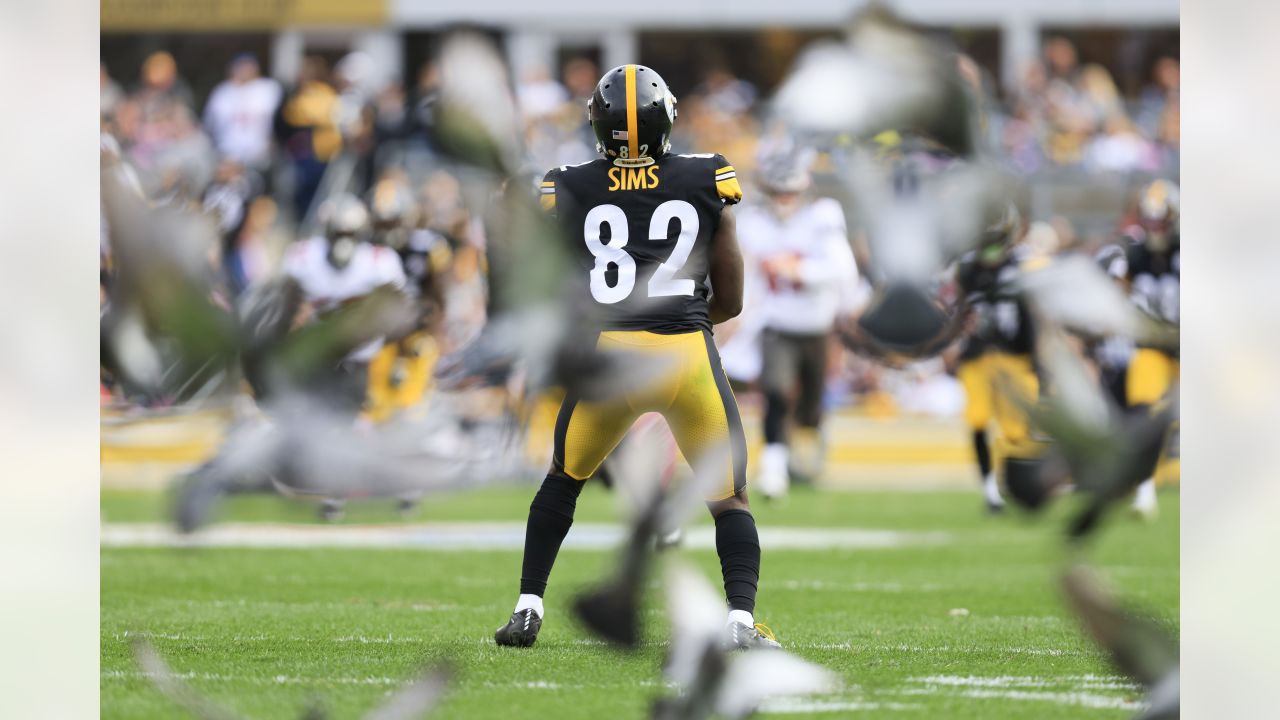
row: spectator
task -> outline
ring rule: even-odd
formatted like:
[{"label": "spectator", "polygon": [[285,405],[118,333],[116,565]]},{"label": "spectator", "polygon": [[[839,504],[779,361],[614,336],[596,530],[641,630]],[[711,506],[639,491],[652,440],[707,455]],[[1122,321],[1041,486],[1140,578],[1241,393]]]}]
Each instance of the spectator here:
[{"label": "spectator", "polygon": [[252,201],[248,206],[245,219],[239,231],[234,237],[232,246],[227,254],[225,264],[228,281],[233,291],[238,294],[250,287],[270,278],[273,270],[273,263],[267,247],[268,234],[275,222],[277,214],[276,204],[269,197],[261,196]]},{"label": "spectator", "polygon": [[335,65],[334,88],[337,93],[337,123],[342,136],[343,149],[355,158],[356,164],[353,174],[361,188],[371,187],[374,178],[373,155],[376,141],[375,128],[375,111],[373,99],[381,88],[380,73],[374,60],[366,53],[357,51],[347,54]]},{"label": "spectator", "polygon": [[1153,171],[1159,168],[1159,158],[1152,144],[1138,133],[1137,129],[1123,112],[1113,114],[1105,123],[1104,132],[1090,140],[1084,158],[1086,168],[1094,171],[1111,172],[1129,172],[1138,170]]},{"label": "spectator", "polygon": [[144,112],[149,113],[159,106],[164,105],[169,101],[178,101],[190,109],[194,109],[194,102],[189,86],[179,75],[175,59],[169,52],[158,51],[148,56],[142,67],[142,82],[134,97],[142,104]]},{"label": "spectator", "polygon": [[526,70],[516,89],[517,101],[522,114],[527,120],[534,121],[553,114],[569,99],[568,91],[562,85],[551,78],[547,68],[539,65]]},{"label": "spectator", "polygon": [[728,115],[739,115],[750,111],[754,105],[756,97],[756,91],[753,85],[734,76],[728,69],[721,65],[712,65],[704,76],[702,84],[695,89],[694,93],[704,98],[710,110]]},{"label": "spectator", "polygon": [[402,82],[398,79],[393,79],[376,96],[373,102],[373,117],[375,141],[379,146],[388,141],[401,140],[407,137],[411,131],[411,117],[408,106],[408,99]]},{"label": "spectator", "polygon": [[[566,65],[565,80],[574,84],[572,98],[570,89],[551,78],[545,67],[534,67],[527,72],[516,92],[518,103],[526,122],[525,135],[526,147],[535,167],[550,167],[588,161],[597,156],[594,151],[595,139],[585,119],[586,104],[593,91],[598,78],[587,79],[586,70],[595,71],[594,64],[584,58],[576,58]],[[583,97],[576,97],[577,93],[584,93]]]},{"label": "spectator", "polygon": [[1103,129],[1109,119],[1116,115],[1123,115],[1125,111],[1116,85],[1109,72],[1099,64],[1088,64],[1082,68],[1078,76],[1077,85],[1081,98],[1081,106],[1086,107],[1094,130]]},{"label": "spectator", "polygon": [[1176,168],[1178,164],[1178,151],[1180,144],[1180,68],[1178,59],[1166,56],[1158,59],[1153,69],[1153,83],[1144,89],[1138,106],[1137,123],[1146,136],[1155,140],[1157,150],[1161,155],[1161,162],[1165,167]]},{"label": "spectator", "polygon": [[575,104],[585,113],[586,103],[593,93],[596,85],[601,75],[597,64],[587,57],[578,56],[566,61],[562,71],[563,84],[569,96],[569,102]]},{"label": "spectator", "polygon": [[435,151],[435,143],[432,136],[435,119],[434,115],[439,94],[440,76],[438,64],[429,60],[420,67],[416,87],[411,99],[411,110],[410,125],[418,133],[429,150]]},{"label": "spectator", "polygon": [[562,104],[556,123],[562,130],[564,138],[558,149],[558,164],[583,162],[594,158],[595,137],[585,116],[587,102],[593,93],[600,76],[598,65],[589,58],[578,56],[567,61],[562,71],[562,80],[569,99]]},{"label": "spectator", "polygon": [[216,167],[216,155],[211,141],[196,121],[194,114],[188,106],[175,100],[170,102],[159,125],[155,158],[151,180],[151,196],[160,201],[181,202],[199,200],[204,190],[214,178]]},{"label": "spectator", "polygon": [[373,59],[363,52],[353,52],[345,56],[336,64],[333,79],[333,87],[338,95],[337,123],[344,140],[344,146],[367,145],[371,140],[372,120],[371,107],[372,99],[381,88],[378,79],[378,73]]},{"label": "spectator", "polygon": [[338,96],[328,82],[327,66],[322,58],[313,55],[304,60],[298,81],[276,115],[276,134],[291,164],[294,175],[293,211],[299,220],[305,216],[319,187],[328,163],[341,151],[343,140],[337,125]]},{"label": "spectator", "polygon": [[272,121],[281,99],[281,89],[275,81],[261,76],[259,63],[254,55],[245,53],[238,55],[230,62],[227,79],[214,88],[205,107],[204,122],[220,155],[258,172],[266,172],[270,162]]},{"label": "spectator", "polygon": [[1099,121],[1093,105],[1080,86],[1080,72],[1077,53],[1074,45],[1064,37],[1054,37],[1045,42],[1044,53],[1047,76],[1044,92],[1047,125],[1046,148],[1049,157],[1058,164],[1076,164],[1081,161],[1084,146],[1090,134],[1097,129]]},{"label": "spectator", "polygon": [[1047,39],[1044,44],[1043,51],[1049,83],[1064,83],[1069,86],[1074,85],[1079,63],[1078,53],[1074,44],[1067,38],[1060,36],[1054,36]]}]

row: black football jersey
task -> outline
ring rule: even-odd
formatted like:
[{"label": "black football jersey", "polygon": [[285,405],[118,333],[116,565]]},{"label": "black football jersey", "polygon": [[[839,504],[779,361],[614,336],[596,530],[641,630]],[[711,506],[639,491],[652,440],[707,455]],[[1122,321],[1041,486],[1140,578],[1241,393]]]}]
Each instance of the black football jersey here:
[{"label": "black football jersey", "polygon": [[1016,284],[1022,254],[1015,250],[999,265],[991,267],[978,262],[975,253],[968,253],[958,262],[956,278],[960,290],[977,316],[977,328],[967,339],[963,357],[973,357],[988,349],[1017,354],[1031,354],[1034,348],[1034,336],[1029,310],[1019,296]]},{"label": "black football jersey", "polygon": [[1180,242],[1174,241],[1168,251],[1161,253],[1154,252],[1144,244],[1137,243],[1126,246],[1127,272],[1132,298],[1143,310],[1160,319],[1175,325],[1180,322]]},{"label": "black football jersey", "polygon": [[618,166],[606,159],[555,168],[546,174],[540,189],[541,205],[556,215],[588,289],[587,314],[604,330],[639,330],[671,334],[711,329],[708,300],[711,290],[709,275],[711,245],[724,205],[740,202],[741,191],[733,166],[720,154],[665,154],[652,165],[637,167]]}]

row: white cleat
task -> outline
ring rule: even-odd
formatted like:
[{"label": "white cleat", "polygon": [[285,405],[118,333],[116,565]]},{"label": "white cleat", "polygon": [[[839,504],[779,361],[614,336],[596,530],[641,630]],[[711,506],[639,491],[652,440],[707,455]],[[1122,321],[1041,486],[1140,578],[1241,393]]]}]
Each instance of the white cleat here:
[{"label": "white cleat", "polygon": [[788,464],[788,448],[782,444],[767,444],[762,453],[759,473],[756,478],[756,486],[765,497],[771,499],[779,499],[786,496],[789,487]]},{"label": "white cleat", "polygon": [[1003,511],[1005,507],[1005,502],[1000,492],[997,480],[995,474],[991,473],[984,478],[983,485],[983,490],[984,498],[988,511],[992,513],[998,513]]},{"label": "white cleat", "polygon": [[1135,492],[1131,508],[1134,513],[1146,520],[1154,520],[1158,514],[1158,502],[1154,479],[1147,479],[1138,486]]}]

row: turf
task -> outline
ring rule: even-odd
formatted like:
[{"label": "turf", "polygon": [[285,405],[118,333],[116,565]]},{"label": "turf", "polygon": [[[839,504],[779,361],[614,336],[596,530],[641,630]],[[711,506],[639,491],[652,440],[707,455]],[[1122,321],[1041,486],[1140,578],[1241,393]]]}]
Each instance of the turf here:
[{"label": "turf", "polygon": [[[511,610],[520,558],[515,551],[172,549],[106,549],[102,552],[102,716],[106,718],[168,718],[182,715],[139,674],[130,652],[130,637],[143,634],[199,691],[245,715],[260,718],[295,717],[309,704],[321,704],[336,717],[358,717],[426,664],[447,659],[455,669],[455,683],[438,717],[642,718],[662,687],[659,671],[666,635],[654,588],[644,647],[630,656],[600,646],[572,622],[566,609],[572,593],[610,571],[612,552],[565,551],[556,567],[543,634],[532,650],[498,649],[491,633]],[[793,652],[837,671],[845,685],[840,691],[776,709],[840,716],[925,718],[1128,717],[1141,693],[1116,675],[1083,635],[1056,593],[1056,576],[1065,558],[1057,533],[1067,508],[1062,502],[1046,517],[984,517],[972,493],[798,493],[787,506],[755,508],[761,526],[822,526],[945,531],[951,543],[879,549],[766,552],[757,614]],[[1178,495],[1162,492],[1162,516],[1153,525],[1115,516],[1088,554],[1118,590],[1176,635],[1178,612]],[[414,521],[521,520],[532,490],[515,487],[433,500],[417,512]],[[237,498],[226,506],[225,518],[246,521],[311,521],[314,509],[271,498]],[[142,493],[104,492],[104,523],[159,520],[166,498]],[[612,497],[594,489],[583,495],[580,518],[600,521],[614,517]],[[348,522],[397,521],[392,508],[373,502],[352,508]],[[712,551],[684,552],[713,578],[719,574]]]}]

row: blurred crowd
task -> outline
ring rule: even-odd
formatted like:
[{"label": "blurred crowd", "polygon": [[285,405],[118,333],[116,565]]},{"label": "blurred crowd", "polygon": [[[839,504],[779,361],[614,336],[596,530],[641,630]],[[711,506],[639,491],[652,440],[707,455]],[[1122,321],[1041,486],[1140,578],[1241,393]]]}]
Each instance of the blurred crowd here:
[{"label": "blurred crowd", "polygon": [[1029,173],[1051,166],[1077,166],[1091,172],[1176,172],[1179,160],[1180,97],[1180,72],[1178,59],[1164,55],[1155,60],[1150,80],[1137,99],[1123,98],[1109,70],[1098,64],[1081,62],[1075,46],[1067,38],[1051,37],[1044,44],[1043,58],[1026,66],[1018,87],[1011,89],[992,126],[993,138],[1017,170]]},{"label": "blurred crowd", "polygon": [[[257,57],[237,55],[201,107],[171,54],[161,51],[146,57],[136,87],[123,88],[104,63],[101,68],[101,121],[104,153],[119,161],[139,190],[151,203],[185,205],[205,211],[216,223],[223,245],[210,255],[228,303],[281,271],[288,245],[316,232],[318,199],[342,190],[370,202],[380,181],[409,193],[411,208],[402,219],[408,231],[428,232],[448,243],[449,265],[436,268],[442,277],[440,339],[446,352],[472,336],[484,319],[484,226],[469,210],[456,172],[443,162],[432,127],[440,71],[429,61],[408,81],[389,75],[364,53],[353,52],[331,66],[319,56],[306,57],[294,82],[285,86],[266,76]],[[1030,174],[1054,168],[1078,168],[1086,172],[1176,173],[1179,143],[1179,64],[1172,56],[1157,59],[1148,83],[1137,98],[1123,97],[1110,73],[1099,64],[1082,63],[1074,45],[1063,37],[1049,37],[1040,59],[1026,67],[1018,86],[989,94],[983,114],[990,147],[1016,172]],[[672,145],[675,152],[719,152],[734,160],[751,200],[754,163],[769,134],[766,95],[722,65],[711,65],[679,100]],[[549,167],[592,160],[597,152],[584,110],[602,69],[586,56],[569,58],[556,78],[548,68],[532,68],[515,79],[515,95],[523,120],[527,168],[538,177]],[[890,371],[844,352],[832,341],[827,403],[859,402],[872,411],[958,412],[964,399],[941,361],[903,371]],[[1030,241],[1057,247],[1076,243],[1070,223],[1058,218],[1029,228]],[[104,218],[101,247],[105,300],[112,266],[110,231]]]}]

